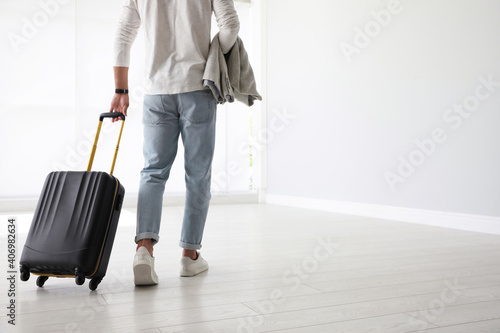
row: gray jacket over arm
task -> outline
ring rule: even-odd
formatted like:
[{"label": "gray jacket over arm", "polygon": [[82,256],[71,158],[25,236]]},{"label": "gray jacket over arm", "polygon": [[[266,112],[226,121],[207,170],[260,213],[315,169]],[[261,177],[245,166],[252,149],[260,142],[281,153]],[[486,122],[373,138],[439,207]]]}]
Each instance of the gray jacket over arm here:
[{"label": "gray jacket over arm", "polygon": [[250,64],[248,54],[244,47],[242,40],[238,36],[232,49],[225,55],[220,45],[218,33],[213,39],[211,44],[203,78],[203,85],[210,88],[215,97],[220,104],[224,104],[226,101],[232,103],[235,99],[243,103],[248,106],[252,106],[255,100],[262,100],[261,95],[257,92],[255,79],[253,70]]}]

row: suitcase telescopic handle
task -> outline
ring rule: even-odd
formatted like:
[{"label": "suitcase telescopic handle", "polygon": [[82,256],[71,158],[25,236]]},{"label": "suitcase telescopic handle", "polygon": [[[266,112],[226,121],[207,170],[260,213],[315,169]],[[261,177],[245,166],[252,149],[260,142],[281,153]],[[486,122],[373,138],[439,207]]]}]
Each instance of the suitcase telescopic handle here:
[{"label": "suitcase telescopic handle", "polygon": [[121,113],[115,112],[104,113],[100,114],[99,118],[99,122],[94,142],[92,150],[87,169],[87,171],[91,171],[92,166],[94,158],[101,129],[104,118],[119,118],[123,119],[120,130],[113,160],[111,168],[110,175],[114,174],[113,173],[119,147],[119,144],[121,139],[123,128],[125,121],[125,115]]},{"label": "suitcase telescopic handle", "polygon": [[115,112],[109,112],[107,113],[101,113],[99,119],[100,122],[102,122],[104,118],[120,118],[123,120],[125,120],[126,117],[125,116],[123,113]]}]

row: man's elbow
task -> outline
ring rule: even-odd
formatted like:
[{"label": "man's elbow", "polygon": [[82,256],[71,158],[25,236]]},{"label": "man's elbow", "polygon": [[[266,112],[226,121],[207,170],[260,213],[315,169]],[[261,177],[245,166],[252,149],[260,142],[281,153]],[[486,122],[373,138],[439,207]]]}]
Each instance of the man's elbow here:
[{"label": "man's elbow", "polygon": [[235,18],[227,21],[223,24],[219,26],[220,31],[222,34],[229,35],[238,35],[240,28],[240,23],[238,18],[237,17]]},{"label": "man's elbow", "polygon": [[238,35],[238,34],[240,30],[240,23],[238,19],[236,19],[232,24],[230,28],[232,32],[232,34],[237,35]]}]

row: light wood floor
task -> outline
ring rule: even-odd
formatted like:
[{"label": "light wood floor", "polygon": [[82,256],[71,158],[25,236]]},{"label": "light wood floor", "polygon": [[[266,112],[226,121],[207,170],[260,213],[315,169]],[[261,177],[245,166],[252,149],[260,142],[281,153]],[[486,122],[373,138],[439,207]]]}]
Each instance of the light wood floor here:
[{"label": "light wood floor", "polygon": [[[5,301],[8,287],[4,277],[0,278],[0,291],[2,303],[0,331],[5,332],[164,332],[354,332],[392,332],[459,333],[500,332],[500,236],[484,234],[269,205],[212,205],[209,215],[202,254],[211,267],[208,272],[196,277],[182,278],[178,277],[180,250],[177,244],[183,209],[179,207],[169,207],[165,209],[160,242],[155,248],[156,265],[160,283],[155,287],[134,287],[131,267],[134,253],[134,210],[123,210],[107,275],[95,292],[88,290],[88,279],[84,286],[77,286],[73,279],[49,279],[43,288],[37,288],[33,275],[28,282],[18,281],[16,329],[7,324]],[[25,233],[20,231],[18,245],[24,244]],[[7,246],[2,236],[2,251]]]}]

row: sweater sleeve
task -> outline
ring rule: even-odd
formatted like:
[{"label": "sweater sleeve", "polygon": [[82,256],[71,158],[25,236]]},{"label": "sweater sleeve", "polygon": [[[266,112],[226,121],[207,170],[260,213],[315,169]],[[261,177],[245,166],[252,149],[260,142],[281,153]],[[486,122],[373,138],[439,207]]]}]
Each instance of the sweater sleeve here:
[{"label": "sweater sleeve", "polygon": [[235,9],[233,0],[213,0],[213,9],[219,29],[219,39],[221,48],[224,54],[230,51],[235,42],[237,38],[240,26],[239,19],[237,13]]},{"label": "sweater sleeve", "polygon": [[137,35],[141,23],[141,19],[139,14],[136,0],[124,0],[120,17],[115,35],[114,44],[114,54],[113,61],[115,67],[129,67],[130,63],[130,53],[131,47]]}]

